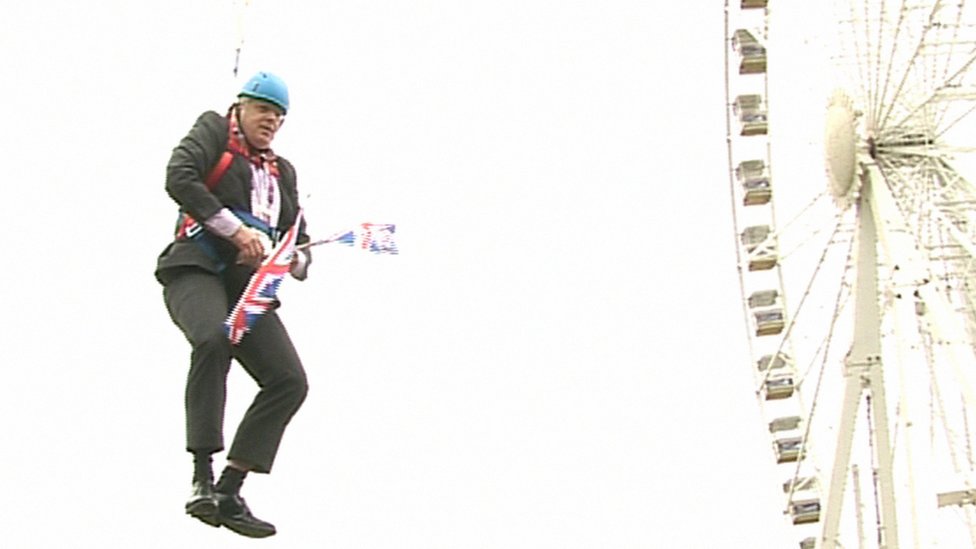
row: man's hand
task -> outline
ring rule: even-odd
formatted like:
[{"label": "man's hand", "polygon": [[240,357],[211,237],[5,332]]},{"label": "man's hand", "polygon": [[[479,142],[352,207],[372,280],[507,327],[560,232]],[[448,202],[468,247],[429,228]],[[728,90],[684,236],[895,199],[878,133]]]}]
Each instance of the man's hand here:
[{"label": "man's hand", "polygon": [[255,268],[259,267],[265,256],[271,250],[265,248],[265,242],[271,243],[264,234],[257,230],[243,224],[231,237],[232,242],[236,245],[239,251],[237,259],[237,264],[247,265]]}]

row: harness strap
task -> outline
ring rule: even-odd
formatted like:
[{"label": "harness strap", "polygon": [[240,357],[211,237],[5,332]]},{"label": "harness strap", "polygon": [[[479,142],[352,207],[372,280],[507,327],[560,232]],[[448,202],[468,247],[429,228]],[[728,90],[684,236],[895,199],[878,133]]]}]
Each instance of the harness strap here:
[{"label": "harness strap", "polygon": [[233,151],[227,150],[222,155],[218,162],[213,168],[205,181],[206,186],[208,190],[212,191],[228,169],[234,157]]},{"label": "harness strap", "polygon": [[270,238],[273,244],[277,244],[282,235],[282,232],[256,217],[250,212],[238,209],[232,209],[231,211],[249,227],[260,230],[262,232]]},{"label": "harness strap", "polygon": [[[187,239],[195,243],[212,259],[217,263],[218,271],[222,271],[227,267],[217,252],[216,244],[219,238],[206,230],[189,216],[184,213],[180,215],[184,218],[184,225],[190,228],[184,232],[182,239]],[[231,211],[247,226],[259,230],[270,238],[272,245],[276,245],[281,237],[282,232],[244,210],[232,209]]]},{"label": "harness strap", "polygon": [[[234,157],[234,153],[230,150],[226,150],[208,175],[205,181],[205,185],[209,191],[213,191],[223,176],[227,172]],[[178,216],[175,237],[178,240],[186,238],[193,238],[202,230],[202,226],[186,213],[180,212]]]}]

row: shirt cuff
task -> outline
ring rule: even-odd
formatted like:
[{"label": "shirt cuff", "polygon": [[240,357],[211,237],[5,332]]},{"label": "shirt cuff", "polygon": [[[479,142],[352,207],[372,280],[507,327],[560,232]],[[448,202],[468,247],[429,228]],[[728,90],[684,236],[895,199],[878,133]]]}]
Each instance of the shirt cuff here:
[{"label": "shirt cuff", "polygon": [[204,221],[205,227],[212,232],[224,238],[230,238],[244,223],[227,208],[222,208],[220,211]]}]

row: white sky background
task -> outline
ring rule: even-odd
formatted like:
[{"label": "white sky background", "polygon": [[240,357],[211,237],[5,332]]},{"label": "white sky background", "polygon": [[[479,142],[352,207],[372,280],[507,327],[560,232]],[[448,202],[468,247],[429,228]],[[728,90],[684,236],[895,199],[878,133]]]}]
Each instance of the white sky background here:
[{"label": "white sky background", "polygon": [[[169,319],[152,273],[156,256],[170,237],[176,209],[162,188],[169,153],[204,109],[225,110],[242,81],[231,78],[235,32],[231,2],[25,2],[6,6],[0,28],[7,182],[8,267],[4,289],[2,430],[6,436],[0,495],[7,547],[280,547],[391,548],[792,547],[797,543],[784,518],[767,434],[754,399],[737,286],[726,167],[722,9],[718,2],[399,1],[251,2],[241,78],[261,68],[277,72],[289,82],[293,107],[274,148],[295,163],[313,237],[362,221],[395,222],[402,255],[377,257],[346,248],[319,248],[309,281],[284,283],[282,312],[310,377],[310,396],[288,430],[272,475],[248,477],[243,493],[257,515],[277,523],[279,535],[256,543],[183,516],[192,463],[183,446],[183,390],[189,348]],[[231,376],[226,431],[227,442],[255,387],[236,365]]]}]

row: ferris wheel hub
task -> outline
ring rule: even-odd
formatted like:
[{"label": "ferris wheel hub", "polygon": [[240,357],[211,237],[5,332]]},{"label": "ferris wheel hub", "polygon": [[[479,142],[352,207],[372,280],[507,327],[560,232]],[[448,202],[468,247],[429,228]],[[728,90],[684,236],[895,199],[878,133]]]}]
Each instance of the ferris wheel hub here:
[{"label": "ferris wheel hub", "polygon": [[827,104],[824,144],[826,169],[830,192],[839,208],[846,209],[852,202],[857,190],[856,182],[856,148],[857,144],[856,129],[857,114],[847,93],[841,90],[835,90],[831,96]]}]

